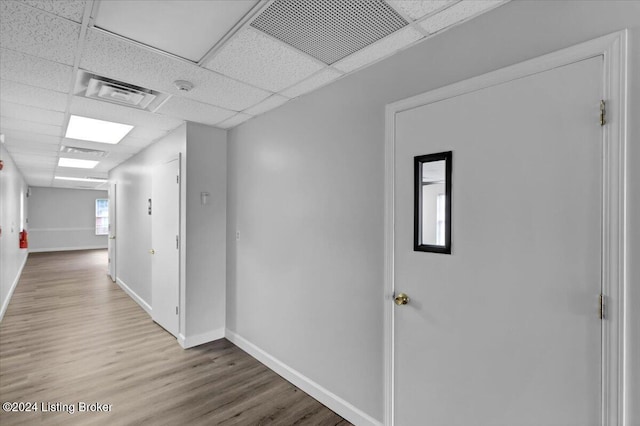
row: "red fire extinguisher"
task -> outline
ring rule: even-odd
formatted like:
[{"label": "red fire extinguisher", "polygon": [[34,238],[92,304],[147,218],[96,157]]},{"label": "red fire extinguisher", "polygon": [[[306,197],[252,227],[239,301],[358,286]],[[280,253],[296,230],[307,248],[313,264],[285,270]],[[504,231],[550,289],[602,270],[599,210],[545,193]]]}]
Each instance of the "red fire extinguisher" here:
[{"label": "red fire extinguisher", "polygon": [[25,249],[28,248],[28,243],[27,232],[28,231],[24,230],[19,233],[19,246],[21,249]]}]

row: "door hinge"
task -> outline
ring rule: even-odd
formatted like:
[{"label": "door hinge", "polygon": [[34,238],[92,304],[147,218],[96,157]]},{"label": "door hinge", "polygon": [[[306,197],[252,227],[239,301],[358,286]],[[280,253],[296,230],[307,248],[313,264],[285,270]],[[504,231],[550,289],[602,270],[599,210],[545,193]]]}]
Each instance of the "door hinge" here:
[{"label": "door hinge", "polygon": [[603,126],[607,123],[606,118],[606,104],[604,100],[601,100],[600,105],[600,125]]},{"label": "door hinge", "polygon": [[602,319],[606,319],[606,312],[605,308],[606,308],[605,300],[605,296],[601,293],[599,296],[599,318]]},{"label": "door hinge", "polygon": [[175,309],[176,311],[176,315],[180,314],[179,313],[179,310],[177,305]]},{"label": "door hinge", "polygon": [[179,237],[180,236],[176,235],[176,249],[179,249]]},{"label": "door hinge", "polygon": [[176,178],[176,183],[179,183],[179,175],[177,175]]}]

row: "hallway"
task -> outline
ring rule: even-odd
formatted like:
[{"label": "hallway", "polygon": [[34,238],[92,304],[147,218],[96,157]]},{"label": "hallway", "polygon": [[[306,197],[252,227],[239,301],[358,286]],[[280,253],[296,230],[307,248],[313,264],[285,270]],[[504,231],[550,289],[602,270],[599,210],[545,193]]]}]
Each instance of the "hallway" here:
[{"label": "hallway", "polygon": [[[224,339],[186,350],[181,349],[175,339],[155,324],[131,298],[106,276],[107,250],[30,254],[19,283],[0,327],[0,401],[37,403],[38,412],[0,412],[0,423],[5,426],[22,424],[109,425],[345,425],[349,423]],[[104,404],[101,412],[79,412],[79,402]]]}]

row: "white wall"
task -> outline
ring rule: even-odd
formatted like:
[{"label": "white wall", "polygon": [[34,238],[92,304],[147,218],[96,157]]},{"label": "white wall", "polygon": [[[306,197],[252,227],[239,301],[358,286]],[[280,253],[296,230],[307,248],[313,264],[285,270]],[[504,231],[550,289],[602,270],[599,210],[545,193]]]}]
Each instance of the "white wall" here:
[{"label": "white wall", "polygon": [[31,187],[31,195],[28,199],[30,210],[28,235],[29,241],[29,252],[36,252],[107,248],[107,235],[95,235],[95,205],[96,199],[108,199],[107,191],[99,190],[69,189],[45,187]]},{"label": "white wall", "polygon": [[23,216],[26,223],[28,203],[24,199],[27,189],[27,185],[20,171],[4,146],[0,144],[0,158],[4,163],[4,167],[0,174],[0,226],[1,230],[0,241],[0,320],[2,319],[9,303],[11,296],[20,276],[23,267],[27,259],[28,249],[19,249],[19,232],[25,228],[25,223],[21,223],[20,206],[20,200],[23,196],[24,208]]},{"label": "white wall", "polygon": [[[225,316],[226,264],[226,131],[195,123],[186,123],[111,171],[109,179],[117,184],[116,214],[117,218],[116,255],[116,270],[118,282],[133,293],[133,297],[143,306],[154,308],[151,282],[151,263],[148,251],[151,247],[151,218],[147,211],[147,201],[151,196],[151,179],[153,168],[159,163],[182,153],[181,174],[181,286],[180,343],[185,346],[192,346],[223,337]],[[200,192],[210,193],[208,205],[201,205]]]},{"label": "white wall", "polygon": [[[226,207],[227,175],[226,162],[227,152],[226,131],[195,123],[187,123],[186,208],[186,233],[187,237],[186,256],[185,317],[186,325],[185,336],[192,340],[186,344],[200,343],[223,337],[225,322],[226,287]],[[201,192],[209,193],[207,205],[201,205]]]},{"label": "white wall", "polygon": [[628,329],[636,338],[626,347],[629,365],[627,413],[629,425],[640,424],[640,394],[640,340],[640,285],[640,263],[631,260],[640,258],[640,158],[640,122],[634,119],[640,112],[640,2],[564,2],[514,1],[353,75],[241,125],[229,133],[228,255],[227,324],[228,329],[379,421],[383,414],[383,246],[384,106],[389,103],[583,42],[627,27],[632,28],[630,43],[630,126],[628,154],[628,261]]},{"label": "white wall", "polygon": [[[182,125],[168,135],[110,171],[109,180],[117,184],[116,206],[116,225],[117,229],[116,242],[116,253],[117,279],[134,293],[136,299],[152,307],[151,274],[151,262],[149,251],[151,247],[151,218],[148,214],[148,200],[151,196],[151,179],[153,168],[158,164],[186,151],[186,125]],[[185,179],[181,183],[181,190],[184,195]],[[183,155],[181,167],[184,171],[185,159]],[[181,206],[181,216],[184,217],[184,206]],[[184,236],[184,227],[181,232]]]}]

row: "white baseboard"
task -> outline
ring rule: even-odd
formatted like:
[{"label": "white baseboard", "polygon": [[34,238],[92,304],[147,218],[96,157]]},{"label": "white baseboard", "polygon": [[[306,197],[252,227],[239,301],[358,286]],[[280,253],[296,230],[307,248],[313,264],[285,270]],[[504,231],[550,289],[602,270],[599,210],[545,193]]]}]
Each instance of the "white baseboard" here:
[{"label": "white baseboard", "polygon": [[227,329],[225,333],[226,338],[278,374],[353,424],[359,426],[382,426],[381,422],[373,418],[302,374],[283,363],[274,357],[239,335]]},{"label": "white baseboard", "polygon": [[71,247],[66,247],[44,248],[30,248],[29,251],[31,253],[46,252],[69,251],[86,250],[103,249],[107,249],[107,246],[99,245],[101,246],[93,246]]},{"label": "white baseboard", "polygon": [[116,283],[137,303],[151,316],[152,314],[152,307],[146,302],[136,293],[119,278],[117,278]]},{"label": "white baseboard", "polygon": [[182,334],[178,334],[178,342],[183,349],[185,349],[197,346],[220,339],[225,337],[225,328],[219,328],[214,330],[196,335],[190,336],[185,336]]},{"label": "white baseboard", "polygon": [[28,258],[28,252],[24,257],[24,258],[18,270],[15,278],[7,294],[7,296],[0,309],[0,321],[2,320],[7,309],[10,301],[21,276],[23,270],[25,265]]}]

